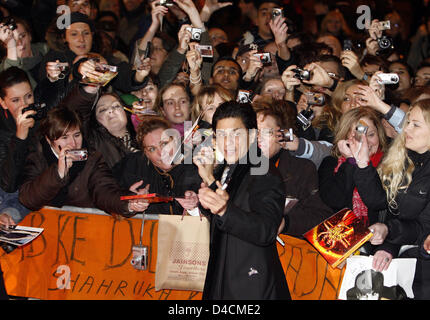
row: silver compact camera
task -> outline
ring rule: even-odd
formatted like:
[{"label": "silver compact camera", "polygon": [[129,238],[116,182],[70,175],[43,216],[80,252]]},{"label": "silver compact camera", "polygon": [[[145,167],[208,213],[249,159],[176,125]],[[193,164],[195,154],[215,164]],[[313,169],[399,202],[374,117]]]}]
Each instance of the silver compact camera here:
[{"label": "silver compact camera", "polygon": [[326,102],[325,97],[323,93],[313,92],[308,92],[307,94],[306,92],[307,104],[310,105],[319,106],[323,106],[325,103]]},{"label": "silver compact camera", "polygon": [[376,81],[379,82],[377,83],[386,85],[387,84],[396,84],[399,82],[399,78],[398,74],[394,73],[382,73],[377,76],[381,79]]},{"label": "silver compact camera", "polygon": [[273,8],[272,10],[271,17],[272,15],[272,20],[275,20],[276,17],[280,16],[282,19],[283,15],[283,10],[280,8]]},{"label": "silver compact camera", "polygon": [[295,74],[294,77],[300,80],[310,80],[311,76],[311,72],[310,71],[305,69],[296,68],[292,70]]},{"label": "silver compact camera", "polygon": [[138,270],[146,270],[148,267],[148,246],[136,245],[132,247],[132,258],[131,263],[134,268]]},{"label": "silver compact camera", "polygon": [[291,128],[287,129],[281,129],[278,131],[282,133],[282,138],[281,142],[288,141],[293,141],[294,139],[293,129]]},{"label": "silver compact camera", "polygon": [[254,56],[259,57],[260,61],[264,64],[270,64],[271,62],[271,58],[270,53],[266,52],[264,53],[258,53],[254,54]]},{"label": "silver compact camera", "polygon": [[202,30],[200,28],[188,27],[185,29],[191,33],[191,40],[200,41],[201,37]]},{"label": "silver compact camera", "polygon": [[251,92],[249,91],[243,90],[239,90],[237,97],[237,102],[242,103],[250,103],[251,101]]},{"label": "silver compact camera", "polygon": [[67,156],[69,156],[71,157],[73,161],[86,161],[88,158],[88,153],[87,149],[72,149],[74,150],[70,150],[66,151]]},{"label": "silver compact camera", "polygon": [[362,136],[366,134],[368,129],[368,127],[365,123],[360,120],[356,127],[354,138],[358,141],[360,142],[362,138]]},{"label": "silver compact camera", "polygon": [[297,116],[298,123],[300,124],[303,130],[304,131],[310,127],[313,119],[314,119],[315,115],[313,111],[313,110],[308,107],[306,110],[302,110]]},{"label": "silver compact camera", "polygon": [[165,6],[166,7],[173,6],[174,4],[172,0],[160,0],[159,5]]}]

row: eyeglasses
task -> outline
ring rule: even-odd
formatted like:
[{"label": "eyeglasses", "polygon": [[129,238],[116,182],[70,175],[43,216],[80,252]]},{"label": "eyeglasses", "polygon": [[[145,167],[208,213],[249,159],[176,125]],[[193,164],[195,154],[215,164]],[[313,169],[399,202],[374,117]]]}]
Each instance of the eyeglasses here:
[{"label": "eyeglasses", "polygon": [[158,149],[161,153],[165,147],[170,143],[173,141],[173,137],[169,137],[168,139],[160,141],[158,145],[159,146],[143,146],[143,147],[146,151],[150,153],[155,153]]}]

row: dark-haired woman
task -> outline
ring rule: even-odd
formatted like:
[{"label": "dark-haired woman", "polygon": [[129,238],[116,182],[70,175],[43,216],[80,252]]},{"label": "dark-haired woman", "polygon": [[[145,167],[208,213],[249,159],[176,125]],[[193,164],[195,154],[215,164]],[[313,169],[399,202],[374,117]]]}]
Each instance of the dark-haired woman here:
[{"label": "dark-haired woman", "polygon": [[[70,27],[61,31],[63,40],[65,44],[65,49],[61,51],[50,50],[45,56],[40,66],[39,79],[39,83],[36,92],[41,101],[47,102],[48,107],[55,107],[75,86],[83,77],[91,77],[95,78],[100,76],[104,73],[98,71],[99,63],[113,65],[113,61],[109,61],[104,57],[93,51],[93,40],[95,29],[92,21],[84,14],[77,12],[73,12],[70,16]],[[118,74],[109,84],[116,90],[127,92],[141,88],[145,83],[145,78],[147,74],[142,68],[138,70],[132,70],[131,65],[127,63],[123,62],[117,65]],[[69,67],[63,72],[57,63],[67,63]]]},{"label": "dark-haired woman", "polygon": [[147,213],[170,214],[182,214],[184,209],[191,210],[196,208],[197,204],[197,197],[196,193],[200,187],[201,181],[196,168],[192,163],[188,164],[175,164],[171,162],[175,154],[176,146],[176,142],[179,141],[179,135],[167,120],[158,116],[146,116],[142,121],[137,133],[137,140],[142,151],[129,154],[113,168],[114,175],[120,183],[121,187],[128,188],[135,184],[140,182],[142,188],[146,188],[148,193],[157,193],[164,196],[170,196],[175,197],[175,200],[167,203],[154,203],[149,206]]},{"label": "dark-haired woman", "polygon": [[55,108],[50,111],[45,119],[40,124],[40,139],[35,147],[35,151],[29,154],[24,171],[24,181],[19,190],[19,198],[21,203],[31,210],[37,210],[46,205],[60,207],[66,205],[81,207],[95,207],[108,213],[129,216],[145,210],[149,204],[142,200],[135,200],[128,202],[120,200],[120,196],[129,193],[127,189],[121,189],[112,175],[101,154],[97,152],[89,153],[87,159],[74,155],[71,150],[87,148],[81,132],[81,121],[76,113],[66,108]]},{"label": "dark-haired woman", "polygon": [[4,191],[11,192],[15,192],[18,187],[20,179],[20,174],[24,165],[25,159],[29,149],[33,129],[36,123],[34,116],[37,113],[31,109],[23,113],[24,108],[35,102],[32,88],[26,72],[16,67],[11,67],[0,73],[0,103],[2,107],[0,114],[0,186]]}]

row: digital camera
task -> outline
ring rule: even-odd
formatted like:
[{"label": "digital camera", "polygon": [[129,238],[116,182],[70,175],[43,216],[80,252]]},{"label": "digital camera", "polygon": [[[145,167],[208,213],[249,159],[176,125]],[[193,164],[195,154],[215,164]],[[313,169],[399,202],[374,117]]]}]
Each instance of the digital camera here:
[{"label": "digital camera", "polygon": [[73,161],[86,161],[88,158],[88,151],[85,149],[72,149],[74,150],[70,150],[66,151],[66,154],[71,157]]},{"label": "digital camera", "polygon": [[297,115],[297,119],[299,124],[302,128],[304,131],[309,128],[313,119],[314,119],[315,115],[312,109],[308,108],[307,109],[302,111]]},{"label": "digital camera", "polygon": [[286,141],[293,141],[294,139],[293,129],[291,128],[287,129],[281,129],[278,131],[282,133],[282,138],[281,142]]},{"label": "digital camera", "polygon": [[325,100],[325,96],[323,93],[313,92],[307,92],[306,95],[307,99],[307,103],[308,105],[321,106],[325,105],[326,99]]},{"label": "digital camera", "polygon": [[171,0],[160,0],[160,5],[167,7],[175,5],[174,4],[172,0]]},{"label": "digital camera", "polygon": [[310,80],[311,76],[311,72],[310,71],[305,69],[296,68],[292,70],[295,74],[294,77],[300,80]]},{"label": "digital camera", "polygon": [[270,53],[258,53],[254,54],[254,56],[259,57],[260,61],[264,64],[270,64],[271,62],[271,60]]},{"label": "digital camera", "polygon": [[362,138],[362,136],[366,134],[368,129],[368,127],[365,123],[360,120],[356,127],[354,138],[358,141],[360,142]]},{"label": "digital camera", "polygon": [[237,102],[242,103],[250,103],[251,101],[251,92],[249,91],[243,90],[239,90],[238,93],[237,98]]},{"label": "digital camera", "polygon": [[200,53],[201,57],[205,58],[213,58],[213,47],[210,45],[196,45],[195,48]]},{"label": "digital camera", "polygon": [[201,37],[202,30],[200,28],[188,27],[185,29],[188,30],[191,34],[191,40],[200,41]]},{"label": "digital camera", "polygon": [[377,81],[380,84],[385,84],[383,85],[392,84],[396,84],[399,82],[399,78],[398,74],[394,73],[382,73],[377,76],[381,79]]},{"label": "digital camera", "polygon": [[273,8],[272,10],[271,17],[272,15],[272,20],[275,20],[276,17],[280,16],[282,19],[283,15],[283,10],[280,8]]},{"label": "digital camera", "polygon": [[136,245],[132,247],[132,258],[131,263],[134,268],[138,270],[146,270],[148,266],[148,246]]},{"label": "digital camera", "polygon": [[22,113],[24,113],[27,111],[31,110],[36,111],[36,114],[30,115],[26,117],[28,118],[32,118],[35,120],[40,120],[46,117],[47,111],[46,104],[44,103],[40,104],[38,103],[34,103],[22,109]]},{"label": "digital camera", "polygon": [[352,51],[353,49],[353,45],[352,40],[346,39],[345,41],[344,39],[343,46],[343,50],[346,51]]},{"label": "digital camera", "polygon": [[11,31],[13,31],[17,29],[17,26],[15,20],[11,17],[7,17],[5,18],[1,21],[0,22],[7,26]]}]

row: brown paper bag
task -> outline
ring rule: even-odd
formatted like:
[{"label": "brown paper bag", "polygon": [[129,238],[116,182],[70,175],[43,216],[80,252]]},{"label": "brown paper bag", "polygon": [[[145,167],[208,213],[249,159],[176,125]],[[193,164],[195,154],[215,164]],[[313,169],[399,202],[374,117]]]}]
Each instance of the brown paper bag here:
[{"label": "brown paper bag", "polygon": [[203,291],[204,284],[209,256],[210,226],[208,219],[206,217],[192,216],[168,215],[159,215],[158,234],[158,246],[155,279],[155,290],[168,289],[184,290]]}]

